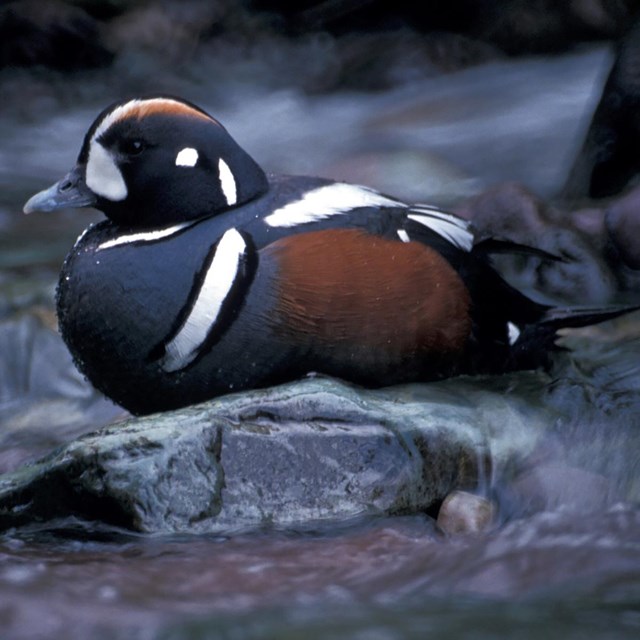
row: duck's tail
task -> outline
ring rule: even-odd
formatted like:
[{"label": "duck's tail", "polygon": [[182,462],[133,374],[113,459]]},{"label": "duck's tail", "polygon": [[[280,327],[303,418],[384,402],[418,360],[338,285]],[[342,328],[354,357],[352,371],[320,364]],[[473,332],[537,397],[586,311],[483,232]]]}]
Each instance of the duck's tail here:
[{"label": "duck's tail", "polygon": [[[558,307],[537,302],[506,282],[494,269],[480,267],[481,282],[484,287],[490,287],[494,293],[490,306],[479,307],[476,311],[484,320],[481,325],[491,327],[488,318],[496,317],[508,320],[509,332],[509,348],[502,351],[508,361],[506,369],[530,369],[549,366],[551,353],[563,350],[556,342],[558,338],[558,330],[565,328],[577,328],[601,323],[640,309],[640,305],[580,306]],[[499,253],[518,254],[539,258],[544,261],[563,262],[564,258],[549,253],[545,251],[499,238],[490,237],[474,245],[474,252],[484,257],[484,265],[490,264],[491,256]],[[488,330],[496,330],[495,325]]]},{"label": "duck's tail", "polygon": [[565,350],[557,344],[558,330],[566,328],[578,328],[598,324],[638,310],[640,305],[614,305],[605,307],[546,307],[538,321],[519,327],[515,325],[511,347],[512,368],[517,369],[530,369],[548,366],[550,361],[550,353]]}]

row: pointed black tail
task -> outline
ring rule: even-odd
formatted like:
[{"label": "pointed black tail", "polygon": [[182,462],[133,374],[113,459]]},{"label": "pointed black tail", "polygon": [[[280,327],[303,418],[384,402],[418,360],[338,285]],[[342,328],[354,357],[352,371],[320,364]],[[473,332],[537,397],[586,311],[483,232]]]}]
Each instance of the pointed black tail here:
[{"label": "pointed black tail", "polygon": [[556,344],[557,331],[563,328],[578,328],[600,323],[640,309],[640,305],[616,305],[607,307],[585,307],[547,308],[537,322],[523,326],[519,335],[513,344],[511,350],[511,366],[515,369],[522,369],[547,368],[551,362],[550,355],[564,349]]},{"label": "pointed black tail", "polygon": [[563,328],[577,328],[600,323],[640,309],[640,305],[614,305],[606,307],[570,307],[562,308],[560,307],[548,309],[538,323],[552,328],[555,330]]}]

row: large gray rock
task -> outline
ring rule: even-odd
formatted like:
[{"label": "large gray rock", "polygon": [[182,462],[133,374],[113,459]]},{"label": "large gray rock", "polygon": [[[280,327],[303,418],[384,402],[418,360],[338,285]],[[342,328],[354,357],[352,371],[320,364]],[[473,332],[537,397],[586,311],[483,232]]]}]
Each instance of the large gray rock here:
[{"label": "large gray rock", "polygon": [[52,446],[67,443],[36,463],[0,477],[0,529],[74,517],[149,532],[205,532],[264,526],[299,526],[323,520],[337,521],[365,514],[431,513],[452,490],[477,488],[498,497],[499,519],[546,509],[567,509],[596,512],[618,500],[640,501],[638,466],[640,395],[640,327],[636,313],[599,326],[571,332],[562,341],[573,349],[573,356],[561,355],[551,377],[537,372],[491,377],[462,378],[369,391],[324,378],[313,378],[275,388],[230,395],[183,410],[117,423],[96,431],[99,426],[123,415],[117,408],[97,396],[75,372],[59,338],[30,315],[0,323],[4,367],[0,367],[0,465],[12,469]]},{"label": "large gray rock", "polygon": [[232,395],[179,411],[130,420],[77,439],[37,463],[0,478],[0,528],[71,516],[105,522],[143,532],[194,532],[217,531],[266,525],[297,525],[329,519],[342,519],[368,514],[392,514],[424,511],[440,501],[453,489],[476,486],[479,476],[487,475],[486,460],[495,465],[532,450],[542,429],[555,419],[555,412],[541,407],[547,378],[538,373],[488,378],[464,378],[431,385],[412,385],[377,391],[362,391],[330,379],[318,378],[264,390]]}]

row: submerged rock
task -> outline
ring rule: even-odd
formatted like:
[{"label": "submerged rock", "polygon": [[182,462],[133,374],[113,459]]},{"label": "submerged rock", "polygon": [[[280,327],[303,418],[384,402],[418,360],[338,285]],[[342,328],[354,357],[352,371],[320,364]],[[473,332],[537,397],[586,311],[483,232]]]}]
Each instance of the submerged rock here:
[{"label": "submerged rock", "polygon": [[516,450],[523,455],[534,446],[538,433],[551,417],[539,404],[547,378],[540,374],[526,373],[515,376],[459,379],[431,385],[412,385],[376,391],[359,390],[331,379],[316,378],[269,389],[227,396],[187,409],[132,420],[77,439],[36,464],[0,478],[0,527],[5,528],[71,516],[104,522],[143,532],[207,532],[268,525],[299,525],[326,519],[340,520],[363,515],[413,513],[427,510],[455,489],[477,487],[479,477],[487,476],[486,460],[498,465]]},{"label": "submerged rock", "polygon": [[441,531],[450,536],[482,533],[488,531],[494,523],[496,508],[493,502],[481,496],[464,491],[457,490],[448,495],[438,512],[437,524]]}]

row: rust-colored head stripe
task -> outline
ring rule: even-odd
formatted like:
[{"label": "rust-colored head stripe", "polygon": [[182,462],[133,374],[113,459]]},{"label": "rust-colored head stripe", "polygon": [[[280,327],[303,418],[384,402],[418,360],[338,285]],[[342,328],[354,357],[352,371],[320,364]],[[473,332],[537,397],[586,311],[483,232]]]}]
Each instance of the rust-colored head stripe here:
[{"label": "rust-colored head stripe", "polygon": [[115,123],[128,119],[141,119],[153,115],[167,115],[201,119],[220,126],[219,122],[204,112],[189,104],[175,99],[158,97],[147,99],[135,99],[119,105],[107,112],[101,120],[94,124],[95,129],[88,134],[92,140],[97,140]]},{"label": "rust-colored head stripe", "polygon": [[121,114],[115,119],[132,118],[138,119],[154,115],[163,115],[193,117],[215,122],[216,120],[202,111],[186,103],[177,100],[166,98],[155,98],[146,100],[135,100],[123,105]]}]

